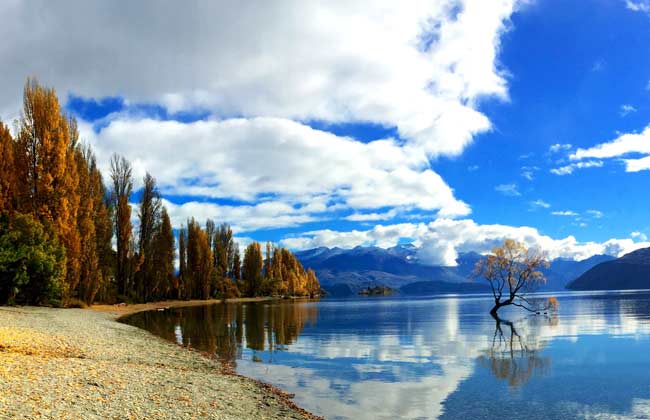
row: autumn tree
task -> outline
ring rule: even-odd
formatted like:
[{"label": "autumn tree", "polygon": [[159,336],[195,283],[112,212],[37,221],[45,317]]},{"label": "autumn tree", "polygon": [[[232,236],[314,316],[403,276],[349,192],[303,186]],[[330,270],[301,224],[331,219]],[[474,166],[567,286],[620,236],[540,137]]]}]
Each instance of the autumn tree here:
[{"label": "autumn tree", "polygon": [[186,285],[188,285],[191,292],[191,297],[204,299],[210,297],[215,273],[213,256],[209,244],[208,236],[195,219],[191,218],[188,222],[187,229],[187,243],[186,247],[187,259],[187,278]]},{"label": "autumn tree", "polygon": [[139,270],[136,276],[137,282],[137,295],[139,299],[145,301],[149,300],[152,293],[157,293],[156,283],[160,280],[156,278],[156,271],[154,254],[155,244],[154,240],[160,224],[162,203],[160,195],[157,188],[155,179],[147,172],[143,179],[143,188],[138,212],[139,226],[139,249],[138,254],[139,258],[142,262]]},{"label": "autumn tree", "polygon": [[160,222],[157,226],[153,240],[153,272],[152,281],[149,285],[150,289],[149,295],[155,299],[170,297],[173,289],[174,281],[174,258],[175,254],[174,243],[174,238],[170,218],[164,205],[161,211]]},{"label": "autumn tree", "polygon": [[43,225],[52,225],[60,241],[66,250],[66,296],[68,291],[76,288],[80,279],[81,255],[81,241],[77,220],[80,202],[80,196],[78,188],[79,178],[76,159],[78,136],[76,121],[68,117],[61,111],[57,96],[53,89],[43,87],[34,79],[28,79],[24,89],[23,108],[17,127],[17,138],[14,150],[15,174],[19,212],[33,214]]},{"label": "autumn tree", "polygon": [[186,242],[186,232],[185,228],[181,228],[179,234],[179,272],[177,278],[176,284],[177,296],[178,298],[185,297],[187,298],[186,294],[187,271],[187,265]]},{"label": "autumn tree", "polygon": [[534,291],[546,281],[544,276],[540,269],[549,266],[545,255],[538,248],[527,248],[525,244],[507,238],[503,245],[493,249],[491,254],[478,262],[475,268],[475,276],[484,278],[490,285],[494,300],[494,305],[490,311],[491,315],[496,318],[498,310],[505,306],[511,305],[522,308],[531,312],[535,312],[544,309],[536,306],[534,302],[527,298],[527,294]]},{"label": "autumn tree", "polygon": [[[99,274],[101,282],[97,293],[102,301],[109,301],[115,298],[115,285],[113,281],[113,272],[115,264],[115,252],[112,247],[113,229],[113,208],[105,186],[103,182],[102,174],[98,168],[94,155],[91,155],[89,162],[89,175],[92,192],[92,199],[94,202],[94,215],[93,219],[95,228],[96,251],[98,256],[99,266]],[[89,299],[86,303],[92,303],[93,299]]]},{"label": "autumn tree", "polygon": [[15,144],[10,132],[9,128],[0,121],[0,214],[10,213],[14,211],[17,205],[16,198],[16,171],[14,157],[14,152]]},{"label": "autumn tree", "polygon": [[235,242],[233,246],[234,247],[233,258],[233,264],[232,268],[233,272],[233,279],[238,288],[242,279],[241,274],[241,264],[242,264],[240,256],[239,247],[238,243]]},{"label": "autumn tree", "polygon": [[129,271],[129,251],[132,232],[131,215],[131,206],[129,202],[132,192],[133,185],[132,178],[132,169],[130,163],[123,157],[114,154],[111,159],[110,166],[112,185],[112,203],[114,210],[114,229],[116,241],[117,256],[116,257],[116,278],[118,286],[118,293],[123,296],[127,294],[130,281],[128,277]]},{"label": "autumn tree", "polygon": [[97,250],[98,245],[96,227],[96,217],[99,210],[96,206],[101,206],[102,202],[96,200],[96,195],[102,192],[97,190],[97,186],[92,176],[92,169],[90,165],[94,159],[89,148],[80,146],[75,153],[79,178],[78,189],[80,196],[80,202],[77,221],[80,240],[80,280],[78,288],[79,297],[87,303],[91,303],[99,290],[103,278]]},{"label": "autumn tree", "polygon": [[244,254],[243,265],[243,276],[246,287],[246,291],[249,296],[259,296],[261,292],[262,282],[263,278],[262,274],[263,262],[261,247],[258,242],[253,242],[247,246]]},{"label": "autumn tree", "polygon": [[217,281],[215,290],[219,295],[224,296],[232,293],[234,285],[231,280],[233,274],[234,248],[233,233],[230,225],[223,223],[214,230],[213,247],[213,251],[215,266],[216,281]]}]

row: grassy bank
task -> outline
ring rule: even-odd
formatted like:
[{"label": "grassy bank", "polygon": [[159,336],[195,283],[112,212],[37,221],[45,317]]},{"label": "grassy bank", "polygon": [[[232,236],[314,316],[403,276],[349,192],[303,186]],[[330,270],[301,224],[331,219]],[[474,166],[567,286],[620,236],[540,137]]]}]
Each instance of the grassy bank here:
[{"label": "grassy bank", "polygon": [[250,419],[306,419],[312,417],[293,405],[281,392],[254,380],[227,373],[217,361],[165,341],[137,328],[115,322],[116,316],[157,307],[183,306],[204,303],[191,302],[162,302],[156,304],[96,307],[92,310],[19,307],[0,307],[0,418],[114,419],[177,418]]}]

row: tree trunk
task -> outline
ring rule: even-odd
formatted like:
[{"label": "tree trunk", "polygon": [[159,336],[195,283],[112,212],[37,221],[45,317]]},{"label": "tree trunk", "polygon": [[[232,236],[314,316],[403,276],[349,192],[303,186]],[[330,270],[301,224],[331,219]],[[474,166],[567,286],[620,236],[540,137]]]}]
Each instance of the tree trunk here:
[{"label": "tree trunk", "polygon": [[493,307],[490,311],[490,313],[494,318],[498,318],[497,313],[500,308],[504,306],[510,305],[512,303],[512,299],[507,299],[509,300],[501,301],[495,301],[495,305]]}]

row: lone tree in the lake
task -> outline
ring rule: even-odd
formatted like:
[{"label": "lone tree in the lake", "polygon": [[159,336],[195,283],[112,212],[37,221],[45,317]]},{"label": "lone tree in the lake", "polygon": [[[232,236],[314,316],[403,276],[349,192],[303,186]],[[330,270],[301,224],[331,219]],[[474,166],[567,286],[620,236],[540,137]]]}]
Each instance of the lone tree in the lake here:
[{"label": "lone tree in the lake", "polygon": [[494,299],[494,305],[489,314],[496,318],[498,310],[505,306],[512,305],[523,308],[531,312],[535,312],[548,309],[552,303],[550,299],[544,308],[535,307],[534,303],[526,298],[526,294],[535,291],[539,286],[544,284],[546,280],[540,269],[549,266],[546,256],[538,248],[527,248],[525,244],[507,238],[503,245],[493,249],[491,254],[477,263],[475,270],[475,275],[486,279],[490,285]]}]

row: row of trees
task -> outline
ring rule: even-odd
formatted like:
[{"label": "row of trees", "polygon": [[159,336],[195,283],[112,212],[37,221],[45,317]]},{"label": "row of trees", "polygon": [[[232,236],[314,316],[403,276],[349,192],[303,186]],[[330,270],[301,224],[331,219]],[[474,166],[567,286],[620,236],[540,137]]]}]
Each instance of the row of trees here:
[{"label": "row of trees", "polygon": [[180,231],[178,252],[179,272],[173,267],[176,254],[175,238],[170,219],[154,179],[149,173],[145,175],[137,209],[137,230],[132,225],[132,198],[134,191],[132,167],[126,159],[115,154],[110,161],[110,191],[105,187],[92,150],[80,142],[76,121],[61,110],[55,91],[41,86],[36,80],[29,79],[25,85],[22,116],[15,123],[15,138],[8,127],[0,121],[0,303],[61,304],[77,299],[89,304],[95,301],[147,301],[171,298],[199,298],[272,295],[317,296],[321,289],[312,270],[306,271],[289,250],[267,246],[266,260],[262,258],[261,245],[254,242],[247,247],[242,263],[230,226],[208,220],[203,228],[193,217]]},{"label": "row of trees", "polygon": [[203,229],[192,217],[187,223],[187,227],[181,229],[179,237],[179,271],[177,292],[179,298],[205,298],[218,296],[231,297],[243,295],[250,296],[307,296],[314,297],[320,295],[320,285],[313,270],[306,270],[293,254],[285,248],[273,247],[270,242],[266,242],[266,255],[264,259],[260,243],[254,242],[246,247],[242,264],[238,244],[233,241],[233,233],[231,227],[225,223],[218,226],[211,220],[207,220]]}]

